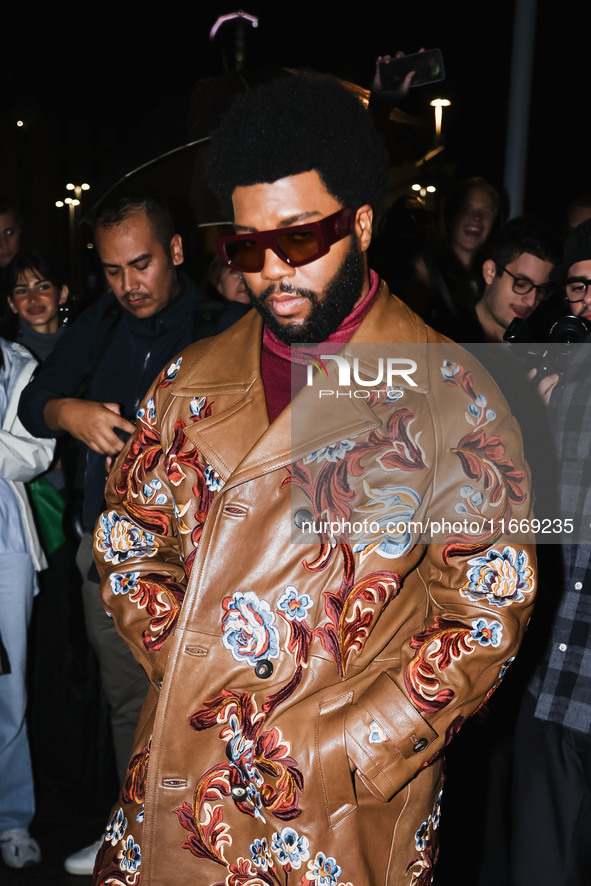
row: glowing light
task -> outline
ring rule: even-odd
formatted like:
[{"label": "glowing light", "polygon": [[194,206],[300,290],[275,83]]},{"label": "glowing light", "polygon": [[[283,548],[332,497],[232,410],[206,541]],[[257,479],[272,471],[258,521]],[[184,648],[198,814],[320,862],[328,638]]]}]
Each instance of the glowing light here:
[{"label": "glowing light", "polygon": [[440,139],[442,124],[442,107],[449,107],[451,103],[448,99],[439,98],[431,100],[430,105],[434,107],[435,113],[435,130],[436,140]]}]

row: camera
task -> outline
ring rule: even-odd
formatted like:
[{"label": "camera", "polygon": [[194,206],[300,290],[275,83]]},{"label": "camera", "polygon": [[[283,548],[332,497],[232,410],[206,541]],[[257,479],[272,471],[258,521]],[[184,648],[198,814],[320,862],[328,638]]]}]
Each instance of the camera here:
[{"label": "camera", "polygon": [[528,370],[535,368],[539,378],[555,373],[563,374],[569,364],[572,353],[572,346],[588,340],[591,333],[591,324],[581,317],[563,313],[564,307],[558,303],[550,301],[543,303],[526,319],[515,318],[508,327],[503,337],[506,342],[523,346],[517,349],[517,354],[526,364]]}]

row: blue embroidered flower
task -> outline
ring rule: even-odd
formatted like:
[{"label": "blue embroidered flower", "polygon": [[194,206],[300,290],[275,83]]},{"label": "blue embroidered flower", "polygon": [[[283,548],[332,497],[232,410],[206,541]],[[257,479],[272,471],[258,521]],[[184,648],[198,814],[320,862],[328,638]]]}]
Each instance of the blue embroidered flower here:
[{"label": "blue embroidered flower", "polygon": [[154,399],[150,398],[146,404],[146,408],[142,408],[138,410],[137,414],[137,418],[141,420],[141,419],[145,418],[147,422],[151,425],[153,425],[156,417]]},{"label": "blue embroidered flower", "polygon": [[276,832],[272,838],[271,847],[281,865],[290,864],[293,869],[299,869],[304,861],[308,860],[310,856],[308,847],[309,843],[308,839],[304,836],[300,837],[294,829],[290,827],[284,827],[280,834]]},{"label": "blue embroidered flower", "polygon": [[156,553],[156,544],[154,536],[134,524],[127,518],[118,515],[116,511],[112,510],[101,515],[96,533],[97,545],[98,550],[104,554],[105,561],[111,561],[115,566],[132,557],[153,557]]},{"label": "blue embroidered flower", "polygon": [[274,864],[268,846],[266,838],[264,837],[261,839],[255,839],[249,847],[250,854],[254,865],[264,871]]},{"label": "blue embroidered flower", "polygon": [[422,852],[425,849],[427,842],[431,817],[430,817],[421,824],[419,828],[415,834],[415,845],[417,850]]},{"label": "blue embroidered flower", "polygon": [[152,503],[158,505],[162,505],[166,503],[167,497],[165,493],[156,494],[158,489],[162,487],[161,481],[155,478],[150,481],[150,484],[144,484],[142,490],[146,502],[149,502],[154,499]]},{"label": "blue embroidered flower", "polygon": [[473,487],[467,484],[461,487],[459,493],[461,499],[473,507],[470,508],[462,502],[455,504],[455,511],[460,514],[465,514],[472,513],[474,508],[475,509],[479,508],[484,499],[482,492],[479,491],[475,493]]},{"label": "blue embroidered flower", "polygon": [[460,594],[475,602],[485,599],[492,605],[501,608],[524,600],[524,594],[532,591],[534,587],[533,570],[529,565],[526,553],[522,549],[518,552],[507,546],[502,553],[494,549],[488,551],[486,555],[469,560],[468,584],[460,589]]},{"label": "blue embroidered flower", "polygon": [[125,594],[134,589],[140,576],[140,572],[120,573],[112,573],[110,577],[111,592],[116,595],[121,594]]},{"label": "blue embroidered flower", "polygon": [[226,597],[222,603],[225,612],[222,618],[222,643],[229,650],[236,661],[245,662],[254,667],[261,659],[277,658],[279,654],[279,634],[273,624],[275,617],[266,601],[260,600],[254,592],[249,591],[245,593],[237,592],[231,597]]},{"label": "blue embroidered flower", "polygon": [[318,852],[314,860],[308,862],[308,870],[306,873],[306,878],[313,881],[320,886],[337,886],[339,878],[342,872],[342,868],[337,864],[334,857],[327,857],[323,852]]},{"label": "blue embroidered flower", "polygon": [[440,823],[441,813],[441,802],[443,794],[443,790],[441,790],[438,795],[436,799],[434,807],[430,817],[432,825],[435,830],[437,829]]},{"label": "blue embroidered flower", "polygon": [[144,813],[145,805],[146,804],[142,803],[140,808],[135,817],[137,822],[139,823],[143,823],[144,817]]},{"label": "blue embroidered flower", "polygon": [[204,395],[203,397],[196,397],[191,400],[190,405],[190,410],[191,414],[197,418],[199,418],[202,410],[206,403],[207,399]]},{"label": "blue embroidered flower", "polygon": [[453,380],[454,376],[459,372],[460,368],[459,364],[444,360],[441,370],[442,375],[444,379],[449,381]]},{"label": "blue embroidered flower", "polygon": [[470,633],[472,638],[478,642],[482,646],[486,646],[490,645],[494,647],[498,647],[502,640],[502,625],[497,621],[487,622],[485,618],[481,618],[472,622],[473,629]]},{"label": "blue embroidered flower", "polygon": [[172,381],[176,376],[179,370],[182,361],[182,357],[179,357],[175,362],[170,364],[170,365],[166,371],[166,377],[168,381]]},{"label": "blue embroidered flower", "polygon": [[369,743],[374,744],[383,743],[389,741],[389,737],[375,719],[370,722],[369,739]]},{"label": "blue embroidered flower", "polygon": [[483,417],[488,421],[493,421],[496,417],[496,413],[494,409],[488,407],[487,398],[482,394],[477,394],[474,398],[474,400],[468,404],[468,413],[477,420],[478,424]]},{"label": "blue embroidered flower", "polygon": [[123,839],[127,826],[127,820],[124,815],[122,807],[120,807],[108,824],[106,828],[104,842],[110,842],[112,846],[115,846],[119,841]]},{"label": "blue embroidered flower", "polygon": [[309,454],[303,460],[303,464],[310,464],[317,460],[317,462],[328,461],[334,463],[344,458],[347,452],[352,450],[356,446],[353,440],[345,439],[335,444],[324,447]]},{"label": "blue embroidered flower", "polygon": [[301,621],[305,620],[308,611],[312,605],[312,599],[306,594],[299,594],[297,590],[294,586],[287,586],[284,593],[278,602],[278,607],[286,616],[290,621]]},{"label": "blue embroidered flower", "polygon": [[[353,543],[353,552],[363,552],[367,547],[387,559],[396,559],[401,557],[412,547],[414,540],[410,525],[421,502],[421,496],[411,487],[395,485],[374,489],[364,479],[364,489],[368,502],[356,510],[351,521],[352,532],[363,537]],[[357,515],[363,516],[364,520],[358,520]],[[355,532],[357,527],[361,528],[359,532]]]},{"label": "blue embroidered flower", "polygon": [[397,387],[393,388],[394,387],[388,385],[386,388],[386,396],[385,401],[390,403],[395,402],[403,396],[404,392],[401,388]]},{"label": "blue embroidered flower", "polygon": [[204,469],[204,476],[207,487],[212,491],[217,492],[224,486],[224,482],[216,470],[210,465],[206,465]]},{"label": "blue embroidered flower", "polygon": [[118,858],[120,859],[120,869],[123,871],[128,871],[133,874],[141,864],[141,854],[140,845],[135,842],[133,836],[129,835],[125,844],[118,854]]}]

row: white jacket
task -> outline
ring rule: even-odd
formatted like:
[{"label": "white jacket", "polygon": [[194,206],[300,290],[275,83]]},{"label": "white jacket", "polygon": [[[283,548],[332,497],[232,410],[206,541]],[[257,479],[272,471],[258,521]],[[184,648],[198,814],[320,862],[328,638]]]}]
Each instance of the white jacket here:
[{"label": "white jacket", "polygon": [[24,484],[47,470],[52,461],[55,445],[55,440],[36,438],[30,435],[18,418],[17,411],[20,395],[30,379],[36,366],[37,362],[27,349],[20,345],[0,339],[0,345],[5,355],[5,362],[11,360],[11,372],[18,375],[10,393],[5,415],[0,431],[0,476],[9,482],[16,496],[27,541],[27,546],[36,570],[44,569],[47,565],[39,540]]}]

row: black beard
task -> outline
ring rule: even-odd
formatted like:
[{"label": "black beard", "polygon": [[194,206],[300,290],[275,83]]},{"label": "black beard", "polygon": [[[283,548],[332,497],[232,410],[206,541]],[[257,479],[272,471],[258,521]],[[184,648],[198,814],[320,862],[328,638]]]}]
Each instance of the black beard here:
[{"label": "black beard", "polygon": [[[340,267],[326,287],[324,299],[319,299],[318,294],[312,290],[298,289],[285,283],[278,285],[274,284],[268,287],[257,298],[245,282],[246,289],[252,303],[261,315],[264,323],[277,338],[285,344],[312,343],[321,343],[327,340],[330,335],[336,331],[361,297],[365,278],[365,268],[362,255],[356,240],[352,238],[350,249]],[[287,323],[281,324],[267,306],[266,301],[270,296],[278,291],[309,299],[312,305],[312,310],[303,324]]]}]

